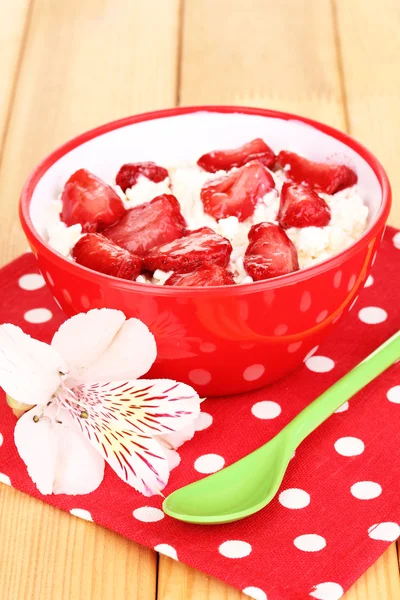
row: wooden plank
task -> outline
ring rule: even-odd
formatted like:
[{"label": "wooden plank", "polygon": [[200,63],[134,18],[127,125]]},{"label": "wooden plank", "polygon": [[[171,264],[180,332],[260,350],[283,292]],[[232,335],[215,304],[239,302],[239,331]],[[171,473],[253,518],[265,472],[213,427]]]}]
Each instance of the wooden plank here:
[{"label": "wooden plank", "polygon": [[17,77],[18,67],[23,45],[24,35],[29,15],[30,0],[14,0],[11,2],[0,2],[0,49],[1,65],[0,88],[0,162],[1,158],[4,138],[6,132],[12,98]]},{"label": "wooden plank", "polygon": [[134,113],[174,105],[176,95],[178,43],[179,0],[147,0],[143,2],[139,0],[72,0],[56,3],[52,0],[35,0],[31,22],[9,127],[10,132],[4,151],[4,158],[0,173],[0,196],[4,205],[2,209],[2,229],[7,238],[3,245],[0,259],[3,264],[20,252],[26,245],[17,217],[17,201],[22,184],[32,168],[50,151],[71,137],[94,126]]},{"label": "wooden plank", "polygon": [[386,168],[393,187],[394,205],[390,221],[400,227],[400,173],[398,157],[400,145],[400,126],[399,115],[400,93],[400,2],[396,0],[380,0],[379,4],[362,0],[336,0],[336,8],[340,50],[346,96],[349,127],[350,133],[361,141],[374,152]]},{"label": "wooden plank", "polygon": [[28,598],[35,600],[107,600],[111,599],[126,600],[153,600],[156,596],[156,554],[150,550],[136,545],[120,536],[86,521],[67,514],[4,485],[0,483],[0,588],[6,595],[2,597],[14,600],[24,600]]},{"label": "wooden plank", "polygon": [[[28,173],[43,156],[68,138],[98,124],[137,112],[173,105],[175,101],[177,72],[179,0],[149,0],[145,2],[128,0],[72,0],[56,3],[51,0],[35,0],[14,100],[0,173],[0,191],[2,219],[0,263],[5,263],[27,246],[17,218],[17,205],[20,189]],[[0,589],[7,589],[7,597],[17,600],[33,599],[122,600],[127,599],[154,600],[156,592],[156,555],[107,531],[55,510],[15,491],[1,486],[0,528],[1,532]]]},{"label": "wooden plank", "polygon": [[239,591],[225,584],[221,581],[213,577],[210,577],[196,570],[192,569],[165,556],[160,556],[159,562],[158,579],[158,589],[157,600],[240,600],[248,598]]},{"label": "wooden plank", "polygon": [[338,69],[330,0],[302,0],[295,2],[291,0],[249,0],[245,2],[241,0],[188,0],[185,4],[181,71],[180,104],[233,104],[266,107],[305,115],[341,128],[346,127],[342,104],[342,93]]},{"label": "wooden plank", "polygon": [[366,572],[344,596],[342,600],[398,600],[400,597],[400,584],[397,569],[397,559],[396,544],[392,544],[389,548]]}]

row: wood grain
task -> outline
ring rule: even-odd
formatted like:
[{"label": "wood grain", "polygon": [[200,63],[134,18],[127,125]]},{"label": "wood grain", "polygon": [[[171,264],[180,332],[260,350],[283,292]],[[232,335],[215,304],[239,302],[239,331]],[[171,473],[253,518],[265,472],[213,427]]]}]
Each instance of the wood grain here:
[{"label": "wood grain", "polygon": [[381,161],[388,173],[393,189],[394,202],[390,222],[400,227],[400,171],[399,167],[400,129],[399,109],[400,99],[400,2],[396,0],[380,0],[378,10],[376,3],[362,0],[336,0],[337,22],[349,126],[349,132],[367,146]]},{"label": "wood grain", "polygon": [[35,0],[13,106],[0,174],[0,196],[4,204],[2,228],[7,238],[2,245],[1,258],[3,263],[11,259],[25,247],[26,243],[17,218],[17,202],[22,184],[32,168],[50,151],[71,137],[94,126],[134,113],[173,105],[175,101],[177,72],[179,8],[178,0],[146,0],[146,2],[126,0],[71,0],[65,2],[50,0]]},{"label": "wood grain", "polygon": [[344,596],[342,600],[398,600],[400,597],[400,584],[397,560],[396,544],[392,544],[390,547],[365,573]]},{"label": "wood grain", "polygon": [[19,60],[23,51],[23,46],[24,34],[28,24],[29,16],[30,0],[13,0],[12,2],[0,1],[0,52],[1,62],[0,85],[0,163],[1,160],[4,138],[7,126],[14,90],[18,75]]},{"label": "wood grain", "polygon": [[221,581],[213,577],[208,576],[203,573],[188,567],[182,563],[179,563],[165,556],[160,556],[159,560],[158,581],[158,589],[157,600],[240,600],[248,598],[239,591],[225,584]]},{"label": "wood grain", "polygon": [[4,485],[0,485],[0,589],[4,600],[90,600],[126,600],[154,600],[156,591],[156,557],[154,552],[143,547],[133,544],[121,536],[78,518],[65,513]]},{"label": "wood grain", "polygon": [[[117,0],[32,0],[31,13],[28,0],[0,3],[0,153],[3,141],[3,161],[0,167],[0,197],[2,217],[0,248],[0,264],[8,261],[27,246],[16,216],[18,193],[28,172],[50,150],[72,136],[95,125],[133,113],[179,104],[224,103],[269,107],[303,114],[349,131],[372,149],[388,170],[393,183],[395,204],[391,220],[400,227],[400,172],[397,167],[400,138],[399,106],[400,74],[400,5],[398,0],[279,0]],[[63,513],[0,484],[0,590],[7,590],[9,600],[109,600],[243,600],[247,597],[217,580],[160,555],[157,590],[155,554],[95,525]],[[400,588],[396,549],[394,543],[345,596],[346,600],[399,600]]]},{"label": "wood grain", "polygon": [[315,118],[341,128],[345,126],[340,79],[338,71],[335,38],[330,0],[282,0],[278,2],[270,0],[218,0],[190,0],[185,3],[182,52],[180,104],[207,104],[214,103],[258,106],[292,112]]}]

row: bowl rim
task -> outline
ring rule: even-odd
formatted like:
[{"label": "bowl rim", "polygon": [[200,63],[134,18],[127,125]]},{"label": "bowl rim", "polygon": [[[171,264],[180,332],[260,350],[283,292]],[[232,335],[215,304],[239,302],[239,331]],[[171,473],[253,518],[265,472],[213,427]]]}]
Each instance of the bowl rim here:
[{"label": "bowl rim", "polygon": [[[57,148],[43,159],[29,175],[22,189],[19,205],[19,214],[21,225],[28,240],[38,253],[42,253],[58,267],[82,276],[91,281],[110,285],[121,290],[161,296],[185,295],[189,296],[206,295],[239,295],[261,291],[267,291],[306,280],[339,266],[371,241],[381,227],[385,225],[390,212],[392,195],[389,179],[383,167],[376,157],[364,146],[342,131],[309,118],[290,113],[261,108],[230,105],[201,105],[195,106],[176,107],[142,113],[113,121],[87,131],[73,138]],[[56,251],[46,243],[34,226],[30,214],[30,204],[35,187],[46,171],[57,161],[72,150],[86,142],[111,131],[140,122],[178,116],[195,112],[230,113],[239,113],[285,120],[296,120],[306,124],[338,140],[358,153],[368,164],[378,179],[382,192],[382,201],[376,216],[367,229],[358,240],[337,254],[316,264],[301,270],[271,279],[225,286],[200,287],[196,286],[190,287],[160,286],[121,279],[91,270],[70,260]]]}]

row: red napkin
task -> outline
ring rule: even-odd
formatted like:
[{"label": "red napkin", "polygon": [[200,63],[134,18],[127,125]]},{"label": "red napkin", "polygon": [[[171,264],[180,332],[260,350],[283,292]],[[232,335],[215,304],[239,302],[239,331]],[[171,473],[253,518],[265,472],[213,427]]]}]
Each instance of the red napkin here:
[{"label": "red napkin", "polygon": [[[389,369],[329,419],[300,446],[290,464],[279,494],[262,512],[242,521],[221,526],[197,526],[181,523],[162,514],[160,497],[145,498],[126,485],[107,466],[104,482],[94,493],[84,496],[42,496],[31,481],[13,443],[14,416],[1,396],[0,403],[0,480],[62,509],[111,529],[139,543],[156,549],[235,586],[257,600],[300,600],[307,599],[337,600],[400,534],[400,480],[398,476],[400,461],[400,363]],[[372,274],[356,305],[330,338],[325,341],[303,368],[275,384],[250,394],[204,401],[202,430],[180,449],[181,464],[172,472],[166,494],[249,453],[272,437],[303,408],[395,332],[400,327],[400,233],[388,227]],[[64,318],[39,275],[33,254],[25,254],[0,272],[0,322],[19,324],[28,334],[48,342]]]}]

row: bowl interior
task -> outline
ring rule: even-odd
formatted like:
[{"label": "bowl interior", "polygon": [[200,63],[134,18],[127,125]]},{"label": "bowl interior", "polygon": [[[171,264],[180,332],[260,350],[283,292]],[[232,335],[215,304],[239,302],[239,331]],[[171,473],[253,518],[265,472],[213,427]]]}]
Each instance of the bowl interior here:
[{"label": "bowl interior", "polygon": [[72,173],[81,168],[86,168],[110,183],[114,183],[117,171],[124,162],[130,162],[151,160],[166,167],[195,162],[201,154],[214,149],[236,147],[257,137],[263,137],[276,153],[283,149],[288,149],[314,160],[346,163],[358,172],[359,188],[364,201],[370,208],[369,223],[374,221],[382,201],[382,191],[376,175],[365,159],[354,150],[337,139],[300,120],[279,118],[238,112],[228,113],[211,112],[204,110],[138,122],[111,130],[82,143],[66,153],[48,168],[36,185],[31,201],[30,212],[33,223],[38,232],[43,236],[46,208],[50,202],[58,197],[66,181]]}]

